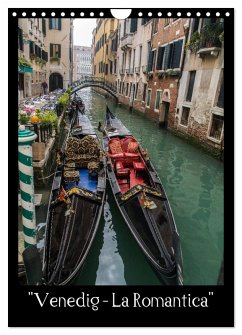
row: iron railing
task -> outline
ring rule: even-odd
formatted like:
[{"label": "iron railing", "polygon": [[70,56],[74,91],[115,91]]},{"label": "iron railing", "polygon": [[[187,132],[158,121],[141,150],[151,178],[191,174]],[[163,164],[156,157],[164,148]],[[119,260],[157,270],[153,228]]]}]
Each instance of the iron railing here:
[{"label": "iron railing", "polygon": [[205,25],[201,30],[200,34],[199,49],[215,47],[221,48],[222,43],[221,42],[219,37],[221,33],[222,33],[224,29],[223,27],[223,23],[215,23],[213,24]]}]

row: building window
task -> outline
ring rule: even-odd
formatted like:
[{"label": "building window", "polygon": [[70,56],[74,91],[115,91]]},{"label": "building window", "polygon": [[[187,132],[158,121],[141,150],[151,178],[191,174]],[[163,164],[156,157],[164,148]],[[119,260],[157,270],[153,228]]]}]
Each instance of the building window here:
[{"label": "building window", "polygon": [[42,28],[43,36],[46,36],[46,19],[44,18],[42,18]]},{"label": "building window", "polygon": [[157,90],[156,93],[155,108],[157,110],[159,110],[160,106],[161,95],[161,91]]},{"label": "building window", "polygon": [[196,73],[196,71],[190,71],[190,74],[188,88],[186,97],[186,101],[191,102],[192,98],[193,91],[195,79]]},{"label": "building window", "polygon": [[188,121],[190,112],[190,108],[184,107],[182,107],[182,112],[180,124],[184,126],[187,126],[188,125]]},{"label": "building window", "polygon": [[224,79],[223,74],[222,72],[222,76],[220,84],[220,89],[218,98],[217,103],[217,107],[222,108],[224,108]]},{"label": "building window", "polygon": [[24,51],[23,36],[23,30],[19,28],[18,29],[18,48],[23,51]]},{"label": "building window", "polygon": [[137,27],[138,19],[136,18],[131,18],[130,27],[130,32],[133,33],[137,31]]},{"label": "building window", "polygon": [[106,55],[108,55],[108,45],[106,45]]},{"label": "building window", "polygon": [[153,19],[153,34],[157,33],[158,31],[158,24],[159,20],[160,19],[157,18]]},{"label": "building window", "polygon": [[146,97],[147,85],[145,82],[143,90],[143,100],[141,101],[145,101],[146,99]]},{"label": "building window", "polygon": [[150,107],[151,95],[151,89],[148,89],[147,96],[146,106],[149,107]]},{"label": "building window", "polygon": [[163,62],[165,47],[159,47],[158,51],[157,62],[156,68],[157,70],[161,70],[163,67]]},{"label": "building window", "polygon": [[138,85],[140,84],[136,83],[135,95],[135,99],[137,99],[138,91]]},{"label": "building window", "polygon": [[142,18],[141,23],[141,25],[143,25],[150,21],[152,19],[150,18]]},{"label": "building window", "polygon": [[49,19],[49,29],[61,30],[61,19],[59,18],[53,18]]},{"label": "building window", "polygon": [[129,83],[127,83],[126,88],[126,94],[124,95],[128,96],[129,88]]},{"label": "building window", "polygon": [[133,71],[134,73],[135,65],[135,61],[136,49],[134,49],[133,52]]},{"label": "building window", "polygon": [[50,57],[56,57],[61,58],[61,45],[59,44],[50,44]]},{"label": "building window", "polygon": [[164,22],[164,26],[168,26],[170,22],[170,18],[166,18],[164,19],[165,21]]},{"label": "building window", "polygon": [[142,53],[142,45],[140,45],[139,52],[140,50],[139,55],[139,67],[141,67]]},{"label": "building window", "polygon": [[201,19],[198,18],[194,18],[192,22],[191,35],[196,32],[198,31],[199,24],[199,20]]},{"label": "building window", "polygon": [[210,132],[209,137],[213,138],[217,140],[220,140],[221,138],[223,127],[224,121],[224,117],[219,115],[213,114],[212,113],[212,118]]}]

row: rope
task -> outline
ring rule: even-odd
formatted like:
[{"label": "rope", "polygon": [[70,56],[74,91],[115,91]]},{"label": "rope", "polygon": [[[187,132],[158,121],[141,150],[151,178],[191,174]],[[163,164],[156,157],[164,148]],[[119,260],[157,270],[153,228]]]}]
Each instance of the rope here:
[{"label": "rope", "polygon": [[46,177],[40,178],[38,178],[38,180],[42,180],[47,179],[54,175],[55,173],[55,172],[50,175]]}]

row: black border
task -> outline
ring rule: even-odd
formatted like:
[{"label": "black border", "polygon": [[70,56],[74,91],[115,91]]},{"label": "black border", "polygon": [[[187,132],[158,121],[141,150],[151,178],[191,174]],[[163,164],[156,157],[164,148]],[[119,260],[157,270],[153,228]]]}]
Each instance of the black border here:
[{"label": "black border", "polygon": [[[234,327],[234,229],[233,225],[234,219],[233,207],[234,199],[234,189],[233,185],[234,177],[234,115],[233,111],[234,85],[234,8],[217,8],[201,9],[197,8],[133,9],[130,17],[138,17],[138,12],[143,12],[143,17],[148,17],[149,12],[153,13],[152,17],[159,17],[157,13],[162,11],[162,17],[167,17],[168,12],[172,12],[171,18],[176,16],[176,12],[181,12],[181,17],[188,17],[186,13],[191,12],[190,18],[196,17],[197,12],[201,13],[201,18],[206,16],[207,11],[211,13],[210,17],[215,17],[218,11],[225,20],[225,68],[224,72],[225,84],[225,142],[225,172],[224,189],[225,203],[224,210],[225,214],[224,235],[225,244],[224,249],[224,286],[185,286],[181,287],[165,286],[87,286],[52,287],[22,286],[18,283],[17,271],[18,220],[17,209],[17,189],[18,181],[17,136],[18,84],[17,64],[18,60],[17,38],[18,18],[23,18],[21,13],[26,11],[26,18],[32,17],[32,12],[36,12],[36,17],[41,17],[42,12],[46,13],[46,18],[51,17],[51,13],[55,12],[57,18],[62,11],[66,13],[65,18],[71,17],[70,13],[75,11],[76,15],[72,18],[81,18],[80,13],[85,12],[84,18],[92,17],[85,13],[94,12],[93,18],[98,18],[100,11],[104,13],[104,18],[112,17],[110,9],[79,9],[75,8],[71,9],[61,8],[53,9],[9,8],[9,18],[8,22],[9,30],[8,50],[9,54],[9,82],[8,86],[9,94],[8,98],[9,106],[9,157],[8,162],[11,169],[9,176],[9,219],[8,243],[9,261],[8,273],[9,277],[9,327],[38,327],[42,326],[95,327],[99,326],[112,327],[159,327]],[[142,296],[180,296],[187,294],[200,297],[207,296],[209,291],[214,294],[208,297],[210,308],[114,308],[108,303],[101,303],[98,311],[94,311],[90,308],[51,308],[46,306],[41,308],[27,292],[36,292],[49,292],[51,296],[79,297],[82,292],[88,293],[92,296],[99,296],[101,300],[111,299],[112,292],[116,293],[118,297],[131,297],[135,291]],[[13,17],[12,12],[17,12],[17,16]],[[225,16],[226,12],[230,12],[230,16]],[[232,208],[227,204],[231,200]],[[15,122],[11,119],[16,115]],[[16,211],[12,209],[16,206]]]}]

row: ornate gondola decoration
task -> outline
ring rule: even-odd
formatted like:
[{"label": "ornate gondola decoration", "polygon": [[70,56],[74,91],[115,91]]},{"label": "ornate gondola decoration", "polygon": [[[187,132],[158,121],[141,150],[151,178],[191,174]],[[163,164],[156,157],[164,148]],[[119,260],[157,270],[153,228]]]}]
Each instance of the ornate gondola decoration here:
[{"label": "ornate gondola decoration", "polygon": [[[61,150],[58,152],[57,166],[53,181],[50,198],[47,219],[45,235],[45,245],[43,257],[42,270],[43,275],[41,281],[38,279],[38,284],[52,285],[65,285],[70,284],[79,272],[86,258],[95,236],[102,213],[106,186],[106,170],[105,161],[98,138],[89,120],[86,115],[79,111],[75,111],[69,132]],[[26,259],[31,258],[26,254]],[[36,253],[33,249],[31,252]]]},{"label": "ornate gondola decoration", "polygon": [[166,285],[182,285],[183,281],[182,276],[182,256],[179,237],[174,219],[169,202],[162,184],[148,156],[147,150],[142,149],[138,142],[127,128],[107,109],[105,126],[103,129],[103,145],[107,160],[107,172],[112,190],[117,204],[124,219],[137,242],[160,278],[162,283]]}]

